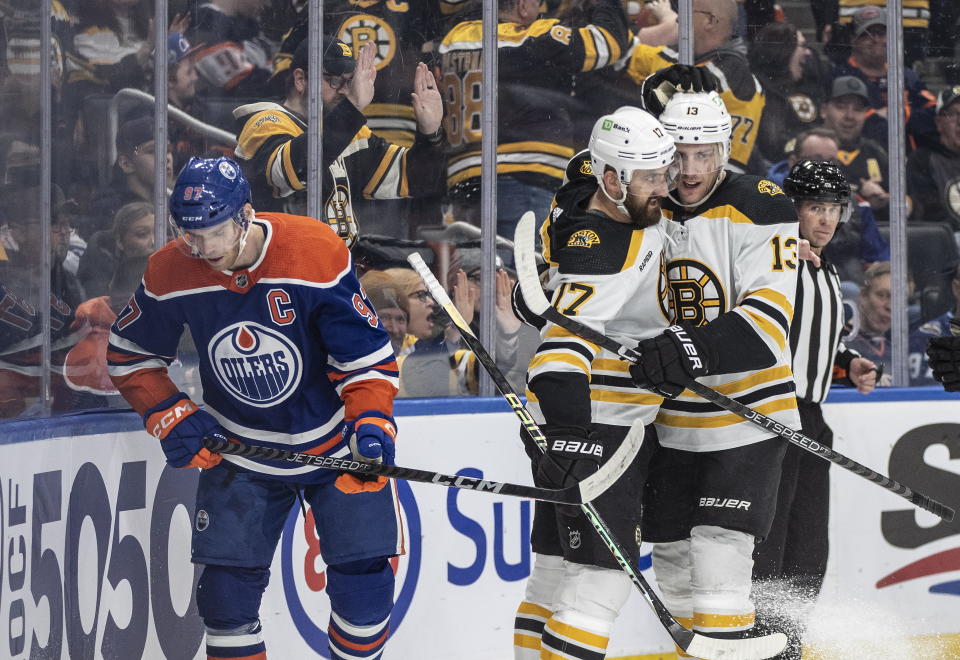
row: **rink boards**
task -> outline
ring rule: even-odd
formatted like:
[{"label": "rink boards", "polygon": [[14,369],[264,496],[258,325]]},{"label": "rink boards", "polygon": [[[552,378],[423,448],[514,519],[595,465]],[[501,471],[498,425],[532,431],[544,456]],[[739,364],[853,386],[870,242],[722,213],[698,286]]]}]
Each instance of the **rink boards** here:
[{"label": "rink boards", "polygon": [[[158,445],[141,430],[139,419],[128,413],[101,413],[39,422],[13,422],[0,428],[0,658],[203,658],[203,636],[193,600],[194,567],[188,561],[196,471],[166,469]],[[947,524],[853,474],[832,468],[831,557],[823,593],[812,619],[811,635],[825,658],[960,658],[960,521]],[[533,507],[527,501],[424,484],[398,484],[409,553],[396,561],[396,602],[387,657],[397,660],[508,660],[511,656],[513,614],[531,565],[528,537]],[[871,398],[843,392],[826,406],[826,417],[837,433],[837,450],[924,493],[955,506],[960,502],[960,398],[925,389],[885,391]],[[518,424],[500,400],[400,401],[398,455],[402,465],[529,484],[528,463],[516,438]],[[289,516],[261,611],[270,658],[327,657],[325,577],[316,537],[298,510]],[[672,643],[636,593],[615,627],[609,657],[671,658]],[[648,580],[654,582],[646,548],[640,563]]]}]

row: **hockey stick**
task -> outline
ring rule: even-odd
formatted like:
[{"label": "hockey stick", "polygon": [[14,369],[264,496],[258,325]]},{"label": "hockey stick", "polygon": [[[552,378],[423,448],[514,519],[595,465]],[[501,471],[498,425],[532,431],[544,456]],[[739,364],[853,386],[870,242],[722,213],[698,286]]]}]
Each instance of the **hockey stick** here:
[{"label": "hockey stick", "polygon": [[[694,380],[687,388],[701,397],[784,439],[797,446],[856,474],[901,497],[949,522],[953,520],[955,513],[954,509],[871,469],[809,438],[798,431],[787,427],[741,403]],[[559,312],[551,306],[541,288],[534,258],[534,243],[533,239],[535,216],[528,211],[518,223],[515,240],[515,258],[520,286],[525,302],[532,312],[553,323],[618,355],[623,359],[635,363],[639,361],[639,353],[615,340]]]},{"label": "hockey stick", "polygon": [[[561,489],[550,489],[462,476],[458,476],[399,466],[357,461],[349,457],[341,458],[240,443],[232,440],[226,441],[206,437],[203,441],[203,446],[212,452],[256,459],[298,463],[331,470],[345,471],[362,475],[392,477],[418,482],[437,484],[446,487],[535,499],[560,504],[582,504],[598,496],[617,479],[626,466],[614,463],[609,470],[601,469],[589,477],[572,486]],[[626,453],[635,452],[642,440],[642,436],[633,440],[636,447],[632,448],[625,441]],[[621,462],[630,463],[621,456]]]},{"label": "hockey stick", "polygon": [[[696,658],[724,660],[759,660],[777,655],[785,648],[788,639],[781,633],[746,639],[718,639],[695,633],[683,627],[670,613],[641,573],[631,564],[628,554],[610,530],[592,504],[584,503],[579,507],[622,569],[629,577],[677,645]],[[420,276],[436,301],[460,331],[464,340],[490,375],[499,390],[541,451],[546,452],[546,438],[501,371],[454,305],[450,298],[418,254],[411,254],[408,260]],[[636,445],[626,463],[631,462],[643,439],[643,425],[635,424],[611,460],[615,459],[632,437]]]}]

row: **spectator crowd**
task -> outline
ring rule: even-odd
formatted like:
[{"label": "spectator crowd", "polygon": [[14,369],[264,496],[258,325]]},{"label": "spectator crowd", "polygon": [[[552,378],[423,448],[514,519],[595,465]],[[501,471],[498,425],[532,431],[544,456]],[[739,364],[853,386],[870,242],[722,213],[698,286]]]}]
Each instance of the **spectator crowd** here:
[{"label": "spectator crowd", "polygon": [[[1,0],[0,10],[0,186],[4,190],[0,231],[0,418],[29,414],[39,395],[40,268],[49,263],[55,405],[59,411],[116,404],[117,397],[99,367],[110,323],[132,293],[166,223],[153,212],[156,158],[163,156],[168,187],[189,156],[231,155],[242,164],[255,192],[254,208],[304,214],[307,187],[318,185],[323,218],[350,244],[367,293],[391,337],[401,365],[401,396],[445,396],[478,392],[478,364],[403,257],[414,250],[425,255],[465,318],[478,329],[480,256],[476,234],[464,236],[449,228],[480,224],[481,136],[484,108],[480,0],[410,2],[325,0],[320,76],[323,113],[321,181],[307,181],[307,1],[171,0],[168,25],[156,25],[152,0],[52,0],[52,218],[49,241],[41,240],[40,10],[35,0]],[[925,338],[944,333],[960,299],[960,38],[960,6],[948,0],[915,0],[902,16],[906,46],[902,119],[888,116],[887,7],[853,0],[790,3],[693,0],[694,60],[714,73],[733,122],[730,167],[779,181],[803,158],[836,162],[854,189],[855,208],[825,253],[838,268],[853,317],[848,344],[889,367],[891,302],[889,231],[891,205],[906,207],[910,275],[911,379],[916,384],[931,383],[922,350]],[[496,233],[509,241],[518,218],[528,209],[545,218],[570,156],[582,149],[595,118],[622,105],[638,105],[644,77],[679,60],[677,13],[669,0],[498,0],[498,138],[496,154]],[[497,362],[518,390],[538,336],[511,313],[512,256],[504,249],[494,276]],[[906,199],[891,199],[886,126],[895,119],[906,127]],[[156,57],[167,58],[168,144],[155,144],[155,105],[121,89],[153,93]],[[159,29],[167,30],[166,53],[153,52]]]}]

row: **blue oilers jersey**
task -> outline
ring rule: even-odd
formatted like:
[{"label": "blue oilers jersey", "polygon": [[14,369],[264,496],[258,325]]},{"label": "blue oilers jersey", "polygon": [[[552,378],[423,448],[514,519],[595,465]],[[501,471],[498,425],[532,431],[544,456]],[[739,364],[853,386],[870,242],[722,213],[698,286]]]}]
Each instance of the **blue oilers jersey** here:
[{"label": "blue oilers jersey", "polygon": [[[176,353],[183,327],[187,326],[197,350],[205,407],[232,436],[244,442],[324,455],[345,456],[350,452],[341,435],[343,423],[370,409],[392,415],[392,402],[398,386],[397,364],[388,337],[359,285],[347,247],[328,226],[310,218],[281,214],[260,214],[254,222],[265,232],[265,243],[257,262],[244,270],[217,272],[172,242],[151,256],[142,284],[112,326],[108,356],[111,377],[132,406],[141,414],[177,391],[165,372]],[[295,464],[269,463],[231,456],[223,457],[240,467],[268,474],[301,480],[317,468]]]}]

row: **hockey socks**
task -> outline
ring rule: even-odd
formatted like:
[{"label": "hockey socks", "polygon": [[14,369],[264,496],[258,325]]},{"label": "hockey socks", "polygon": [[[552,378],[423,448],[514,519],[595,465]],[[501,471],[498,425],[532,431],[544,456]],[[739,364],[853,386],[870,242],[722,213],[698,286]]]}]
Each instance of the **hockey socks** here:
[{"label": "hockey socks", "polygon": [[545,623],[552,615],[551,611],[535,603],[524,601],[518,607],[515,620],[514,641],[514,660],[540,660],[541,638]]},{"label": "hockey socks", "polygon": [[380,660],[389,633],[388,623],[389,616],[378,623],[360,626],[351,624],[332,611],[328,630],[329,646],[332,660]]},{"label": "hockey socks", "polygon": [[541,642],[540,660],[601,660],[605,657],[612,622],[604,621],[573,612],[565,612],[553,615],[544,625]]},{"label": "hockey socks", "polygon": [[375,557],[327,566],[327,592],[331,605],[328,639],[331,660],[379,660],[390,633],[389,621],[393,603],[394,576],[387,557]]},{"label": "hockey socks", "polygon": [[261,625],[259,621],[229,630],[218,630],[206,627],[206,648],[207,660],[266,660],[265,643],[263,642]]},{"label": "hockey socks", "polygon": [[539,660],[543,627],[547,619],[552,615],[565,574],[565,562],[561,556],[536,553],[532,570],[527,582],[524,597],[517,610],[515,621],[514,644],[514,660]]}]

